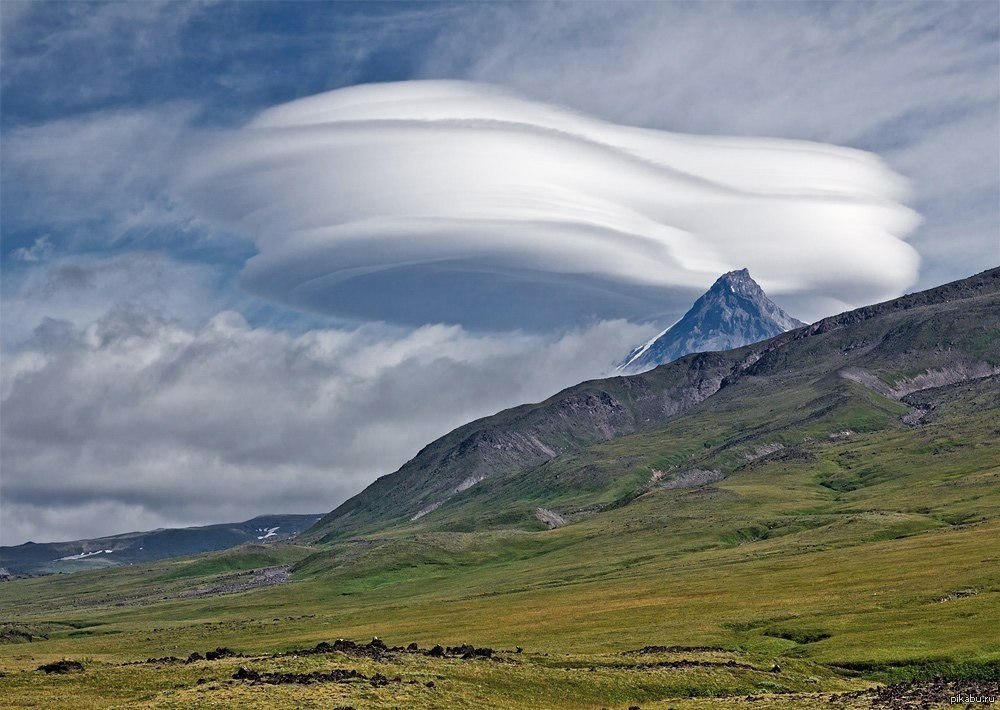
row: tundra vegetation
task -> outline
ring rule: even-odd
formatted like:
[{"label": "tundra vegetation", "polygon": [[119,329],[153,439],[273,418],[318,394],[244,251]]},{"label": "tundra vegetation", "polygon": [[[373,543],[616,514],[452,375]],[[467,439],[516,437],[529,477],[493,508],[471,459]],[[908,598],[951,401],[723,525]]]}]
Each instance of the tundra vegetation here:
[{"label": "tundra vegetation", "polygon": [[[0,698],[12,707],[495,707],[499,708],[896,707],[908,702],[947,706],[952,697],[1000,693],[1000,269],[955,284],[840,316],[754,346],[716,355],[688,357],[644,375],[585,383],[541,404],[500,413],[436,442],[384,483],[333,512],[297,540],[112,569],[21,579],[0,584]],[[683,381],[689,395],[646,399],[662,383]],[[472,470],[480,481],[459,491]],[[446,479],[426,484],[431,471]]]}]

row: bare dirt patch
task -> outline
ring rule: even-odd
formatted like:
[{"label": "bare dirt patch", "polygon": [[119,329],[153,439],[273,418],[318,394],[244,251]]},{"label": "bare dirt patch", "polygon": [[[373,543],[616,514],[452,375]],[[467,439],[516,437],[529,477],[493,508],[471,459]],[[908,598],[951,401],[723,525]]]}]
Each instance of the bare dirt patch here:
[{"label": "bare dirt patch", "polygon": [[534,512],[536,518],[550,529],[554,529],[566,525],[568,521],[560,514],[548,509],[542,508],[536,508]]},{"label": "bare dirt patch", "polygon": [[673,477],[669,480],[660,484],[661,488],[669,490],[678,489],[693,488],[702,486],[722,480],[726,476],[719,470],[713,470],[691,469],[682,472]]}]

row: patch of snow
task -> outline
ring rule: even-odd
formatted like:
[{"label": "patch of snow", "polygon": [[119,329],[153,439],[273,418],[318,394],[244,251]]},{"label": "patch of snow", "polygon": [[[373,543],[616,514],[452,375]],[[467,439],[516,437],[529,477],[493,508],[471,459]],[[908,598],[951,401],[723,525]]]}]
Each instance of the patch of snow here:
[{"label": "patch of snow", "polygon": [[410,520],[415,521],[434,511],[453,496],[470,488],[486,478],[487,474],[481,474],[468,477],[455,487],[445,498],[440,501],[433,503],[418,511]]},{"label": "patch of snow", "polygon": [[548,456],[552,457],[556,457],[556,452],[552,449],[539,440],[535,435],[529,435],[528,438],[531,443],[537,447],[544,453]]},{"label": "patch of snow", "polygon": [[459,493],[470,488],[486,478],[486,475],[482,474],[468,477],[464,480],[454,489],[454,493]]},{"label": "patch of snow", "polygon": [[276,535],[276,531],[280,529],[277,525],[276,527],[262,529],[258,529],[258,531],[262,531],[266,534],[257,537],[258,540],[263,540]]},{"label": "patch of snow", "polygon": [[658,340],[665,335],[675,326],[681,321],[679,319],[662,331],[653,337],[642,346],[634,352],[635,353],[622,364],[617,367],[615,371],[622,372],[640,357]]},{"label": "patch of snow", "polygon": [[57,561],[63,561],[83,559],[95,555],[102,554],[111,554],[113,550],[95,550],[97,551],[83,552],[75,555],[71,555],[59,558]]},{"label": "patch of snow", "polygon": [[431,504],[422,509],[415,514],[411,519],[411,521],[415,521],[437,509],[445,501],[440,501]]}]

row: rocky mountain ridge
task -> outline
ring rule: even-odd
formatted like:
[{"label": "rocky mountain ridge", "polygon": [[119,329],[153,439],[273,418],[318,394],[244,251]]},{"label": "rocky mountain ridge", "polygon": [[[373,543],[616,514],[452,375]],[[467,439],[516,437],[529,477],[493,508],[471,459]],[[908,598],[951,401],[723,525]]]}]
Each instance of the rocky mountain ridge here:
[{"label": "rocky mountain ridge", "polygon": [[905,379],[912,383],[902,389],[912,392],[922,377],[929,384],[993,371],[1000,362],[1000,332],[989,318],[1000,310],[1000,269],[993,269],[961,281],[830,317],[761,342],[732,350],[688,355],[644,373],[581,383],[539,403],[519,406],[464,425],[428,445],[396,472],[382,478],[323,518],[306,538],[328,541],[362,531],[425,518],[444,504],[489,479],[530,469],[588,446],[659,427],[734,385],[761,378],[784,379],[834,376],[841,382],[861,368],[893,390]]},{"label": "rocky mountain ridge", "polygon": [[669,362],[689,353],[728,350],[770,338],[806,324],[789,315],[772,301],[744,268],[725,273],[699,298],[682,318],[643,345],[633,349],[616,370],[624,374],[638,373]]}]

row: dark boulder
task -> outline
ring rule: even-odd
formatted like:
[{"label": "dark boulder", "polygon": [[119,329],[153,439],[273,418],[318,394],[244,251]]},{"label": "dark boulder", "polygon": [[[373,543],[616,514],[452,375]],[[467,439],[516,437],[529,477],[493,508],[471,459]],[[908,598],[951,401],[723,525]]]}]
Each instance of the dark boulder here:
[{"label": "dark boulder", "polygon": [[64,659],[51,663],[42,665],[37,668],[38,671],[42,671],[48,674],[62,674],[80,672],[84,672],[84,665],[78,661]]}]

